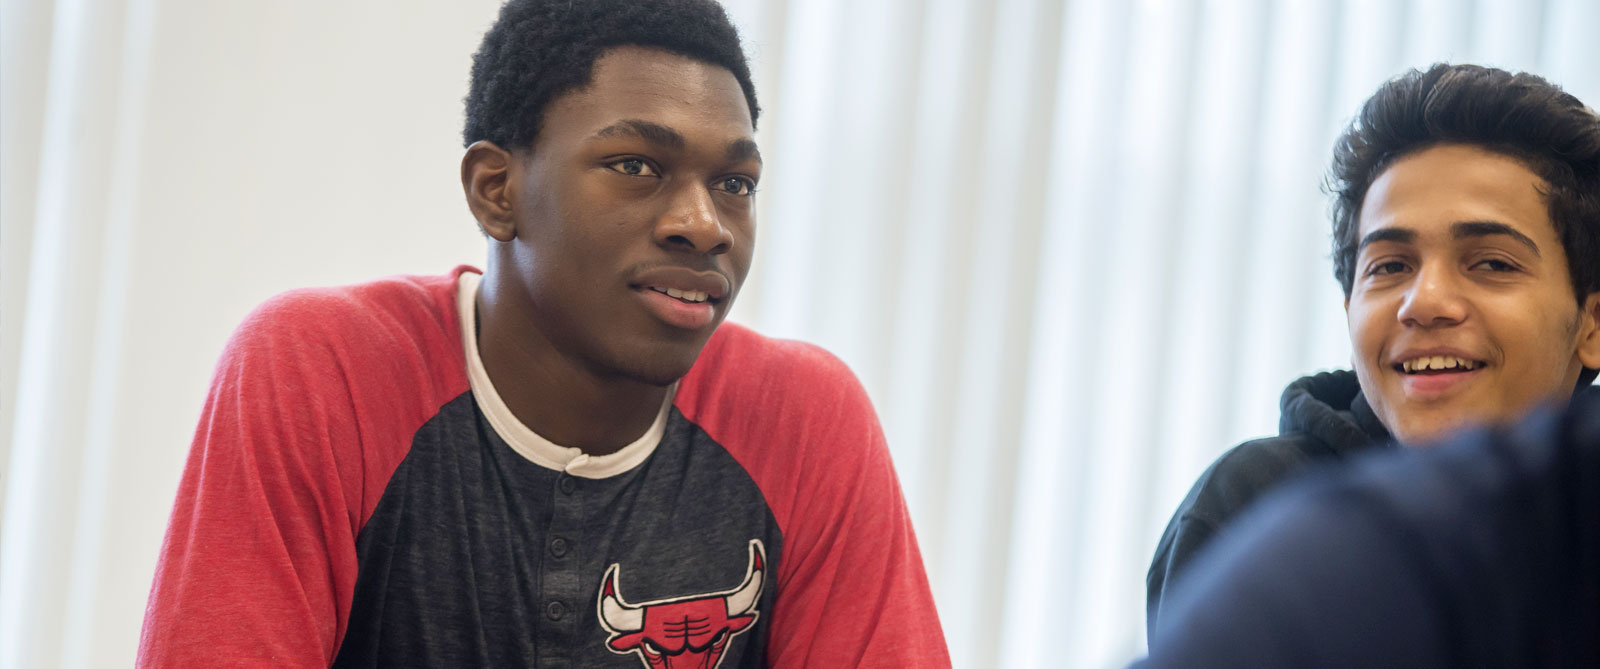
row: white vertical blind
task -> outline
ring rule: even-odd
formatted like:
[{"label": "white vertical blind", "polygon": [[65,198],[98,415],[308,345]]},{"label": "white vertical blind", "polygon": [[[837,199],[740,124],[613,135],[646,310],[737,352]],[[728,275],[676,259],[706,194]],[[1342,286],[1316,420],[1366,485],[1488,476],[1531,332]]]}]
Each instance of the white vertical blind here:
[{"label": "white vertical blind", "polygon": [[[1328,265],[1326,200],[1319,189],[1334,134],[1384,78],[1443,59],[1541,72],[1591,104],[1600,104],[1600,4],[1589,0],[803,0],[727,0],[749,43],[764,113],[760,137],[767,163],[756,265],[734,317],[771,334],[813,340],[838,353],[860,375],[880,410],[912,509],[957,667],[1118,666],[1143,652],[1143,575],[1159,531],[1199,470],[1228,445],[1276,430],[1278,392],[1291,378],[1348,360],[1341,296]],[[207,3],[194,0],[0,0],[0,208],[0,488],[4,493],[0,572],[0,667],[124,666],[132,659],[155,554],[211,366],[229,331],[252,305],[280,290],[481,262],[482,247],[457,188],[458,132],[469,59],[498,2]]]}]

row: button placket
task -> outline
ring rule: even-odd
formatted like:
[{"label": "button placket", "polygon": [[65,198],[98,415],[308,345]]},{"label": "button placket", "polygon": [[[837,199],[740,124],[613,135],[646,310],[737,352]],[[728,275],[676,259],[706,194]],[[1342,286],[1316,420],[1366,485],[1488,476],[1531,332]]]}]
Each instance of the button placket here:
[{"label": "button placket", "polygon": [[541,601],[539,605],[543,620],[540,626],[550,632],[540,654],[540,665],[575,662],[570,653],[578,646],[579,630],[583,628],[582,602],[590,600],[595,594],[585,592],[586,582],[581,573],[582,525],[584,491],[587,483],[563,471],[549,492],[552,512],[549,525],[546,529],[545,554],[541,561]]}]

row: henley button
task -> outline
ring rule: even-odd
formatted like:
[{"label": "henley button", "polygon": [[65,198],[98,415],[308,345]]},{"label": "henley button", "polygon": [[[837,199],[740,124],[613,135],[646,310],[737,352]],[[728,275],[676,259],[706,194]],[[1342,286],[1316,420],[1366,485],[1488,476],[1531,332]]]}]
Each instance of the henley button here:
[{"label": "henley button", "polygon": [[576,485],[575,481],[570,476],[564,476],[560,479],[559,486],[560,491],[564,494],[570,495],[575,491]]},{"label": "henley button", "polygon": [[552,555],[557,558],[563,557],[568,551],[568,542],[563,538],[558,537],[551,540],[549,545],[549,549]]},{"label": "henley button", "polygon": [[548,618],[552,620],[560,620],[566,615],[566,607],[561,601],[552,601],[547,605],[546,612]]}]

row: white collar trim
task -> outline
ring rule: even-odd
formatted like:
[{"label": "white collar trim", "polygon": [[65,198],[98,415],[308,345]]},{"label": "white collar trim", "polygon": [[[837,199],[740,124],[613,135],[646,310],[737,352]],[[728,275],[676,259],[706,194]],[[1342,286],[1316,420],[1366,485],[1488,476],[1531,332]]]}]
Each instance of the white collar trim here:
[{"label": "white collar trim", "polygon": [[613,454],[602,456],[589,456],[577,448],[561,446],[539,435],[518,420],[496,392],[480,357],[476,337],[475,302],[481,275],[473,272],[461,272],[458,284],[457,304],[469,380],[477,405],[497,434],[517,453],[534,464],[582,478],[599,479],[621,474],[639,465],[654,451],[664,434],[667,420],[677,388],[675,383],[668,391],[653,423],[638,439]]}]

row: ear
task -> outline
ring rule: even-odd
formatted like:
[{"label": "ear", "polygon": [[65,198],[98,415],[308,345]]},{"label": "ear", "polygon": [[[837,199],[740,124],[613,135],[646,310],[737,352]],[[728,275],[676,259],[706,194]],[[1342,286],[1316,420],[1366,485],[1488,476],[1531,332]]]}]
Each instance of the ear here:
[{"label": "ear", "polygon": [[485,234],[500,242],[510,242],[516,234],[511,195],[509,184],[513,157],[509,152],[489,141],[478,141],[468,147],[461,164],[461,180],[469,207]]},{"label": "ear", "polygon": [[1600,368],[1600,291],[1591,293],[1585,298],[1579,318],[1579,324],[1577,344],[1577,356],[1583,366],[1592,369]]}]

